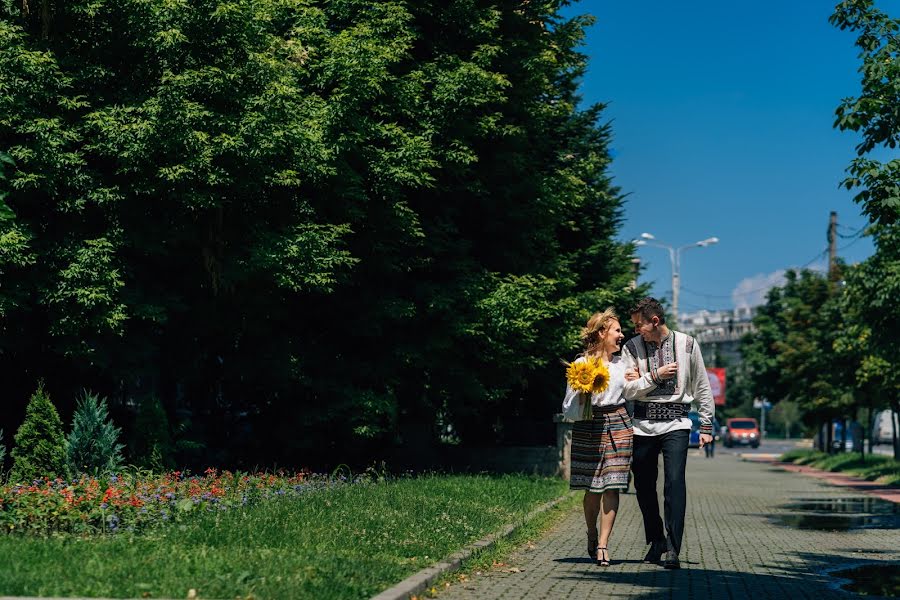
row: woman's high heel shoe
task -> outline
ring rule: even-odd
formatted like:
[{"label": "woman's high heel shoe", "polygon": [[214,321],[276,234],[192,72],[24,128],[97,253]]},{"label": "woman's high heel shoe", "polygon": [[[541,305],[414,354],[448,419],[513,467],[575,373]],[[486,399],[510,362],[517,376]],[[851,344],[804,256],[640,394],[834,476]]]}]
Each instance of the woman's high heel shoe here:
[{"label": "woman's high heel shoe", "polygon": [[597,547],[597,558],[599,566],[604,567],[609,567],[611,563],[610,563],[608,551],[607,547]]}]

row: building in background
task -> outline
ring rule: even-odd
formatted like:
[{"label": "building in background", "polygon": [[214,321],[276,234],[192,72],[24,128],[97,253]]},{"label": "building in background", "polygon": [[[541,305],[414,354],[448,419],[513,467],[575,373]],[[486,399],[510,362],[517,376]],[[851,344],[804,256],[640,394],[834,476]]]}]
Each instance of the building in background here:
[{"label": "building in background", "polygon": [[737,366],[742,360],[739,347],[741,338],[753,330],[752,319],[756,312],[756,308],[742,307],[732,310],[720,310],[716,311],[702,310],[690,313],[682,313],[679,318],[680,329],[693,336],[700,342],[703,351],[704,361],[707,366]]}]

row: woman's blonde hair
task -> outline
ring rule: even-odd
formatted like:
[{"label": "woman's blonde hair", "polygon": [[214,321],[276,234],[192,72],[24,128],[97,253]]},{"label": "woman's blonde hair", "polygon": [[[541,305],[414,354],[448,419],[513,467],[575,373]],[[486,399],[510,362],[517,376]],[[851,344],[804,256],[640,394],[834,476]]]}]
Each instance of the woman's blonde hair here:
[{"label": "woman's blonde hair", "polygon": [[586,325],[582,330],[581,335],[581,339],[585,349],[585,354],[594,354],[599,351],[601,344],[601,337],[608,329],[612,321],[619,322],[619,318],[611,306],[603,311],[593,314],[588,320]]}]

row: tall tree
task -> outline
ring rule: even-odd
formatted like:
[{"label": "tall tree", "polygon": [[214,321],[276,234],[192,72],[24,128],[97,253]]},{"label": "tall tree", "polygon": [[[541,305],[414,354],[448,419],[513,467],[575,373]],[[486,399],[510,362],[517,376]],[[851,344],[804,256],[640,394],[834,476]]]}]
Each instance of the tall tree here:
[{"label": "tall tree", "polygon": [[820,425],[846,413],[853,405],[853,396],[849,392],[843,365],[837,363],[833,349],[835,341],[841,335],[838,325],[840,321],[833,284],[824,275],[807,270],[799,271],[788,270],[784,286],[773,288],[754,320],[756,331],[742,342],[742,352],[751,375],[757,395],[764,396],[774,403],[790,399],[801,408],[810,424]]},{"label": "tall tree", "polygon": [[900,67],[900,19],[891,17],[875,7],[874,0],[844,0],[837,5],[829,22],[843,30],[849,30],[857,34],[856,46],[860,49],[861,90],[858,96],[845,99],[837,109],[835,127],[860,133],[863,138],[856,148],[858,157],[851,163],[844,184],[848,189],[861,188],[854,199],[862,205],[863,211],[873,222],[888,225],[896,223],[900,210],[900,159],[895,158],[885,162],[867,156],[876,148],[896,148],[900,140]]},{"label": "tall tree", "polygon": [[[900,314],[900,308],[894,300],[900,290],[900,221],[900,159],[894,158],[885,162],[869,157],[878,148],[897,148],[900,137],[900,20],[876,8],[873,0],[847,0],[838,4],[830,20],[837,27],[857,33],[856,45],[860,50],[861,91],[856,98],[848,98],[838,107],[835,127],[860,133],[863,138],[856,149],[858,156],[851,164],[844,183],[848,189],[859,188],[856,198],[874,226],[869,230],[875,241],[875,254],[848,274],[841,307],[848,333],[837,341],[836,349],[846,364],[851,365],[860,402],[870,409],[886,405],[896,412],[900,411],[900,389],[895,371],[892,344],[892,330]],[[895,440],[895,457],[900,458],[900,444]]]},{"label": "tall tree", "polygon": [[429,440],[448,428],[471,443],[500,443],[518,431],[509,420],[535,414],[548,423],[560,390],[556,357],[574,352],[577,326],[593,309],[629,303],[630,245],[616,242],[623,200],[608,176],[610,131],[600,105],[581,108],[577,88],[587,60],[578,50],[589,18],[562,19],[559,1],[337,2],[288,3],[276,0],[195,3],[76,1],[54,5],[49,26],[13,11],[0,20],[0,80],[13,82],[0,99],[0,148],[16,160],[8,201],[33,262],[19,265],[9,284],[20,294],[4,320],[2,368],[23,386],[41,370],[53,370],[62,388],[94,388],[110,398],[113,414],[156,394],[172,422],[188,416],[213,459],[296,462],[334,459],[420,434]]}]

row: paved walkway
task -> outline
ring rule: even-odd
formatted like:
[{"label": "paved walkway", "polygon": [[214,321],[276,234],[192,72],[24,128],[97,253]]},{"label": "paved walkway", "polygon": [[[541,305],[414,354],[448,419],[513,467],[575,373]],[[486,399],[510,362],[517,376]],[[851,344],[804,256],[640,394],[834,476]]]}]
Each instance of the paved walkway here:
[{"label": "paved walkway", "polygon": [[580,507],[546,535],[514,553],[506,564],[456,583],[439,593],[439,600],[468,599],[670,598],[675,599],[704,598],[773,598],[846,599],[848,594],[835,588],[834,580],[822,572],[829,568],[872,561],[900,561],[900,532],[896,529],[860,529],[845,531],[824,531],[792,528],[778,523],[778,515],[799,515],[783,505],[802,499],[860,498],[861,491],[831,486],[822,480],[780,470],[763,463],[742,462],[736,455],[721,453],[714,459],[706,459],[692,449],[688,463],[688,505],[681,571],[668,571],[657,565],[646,565],[640,562],[646,550],[639,511],[633,492],[622,497],[618,520],[610,544],[613,566],[603,569],[586,557],[584,525]]}]

